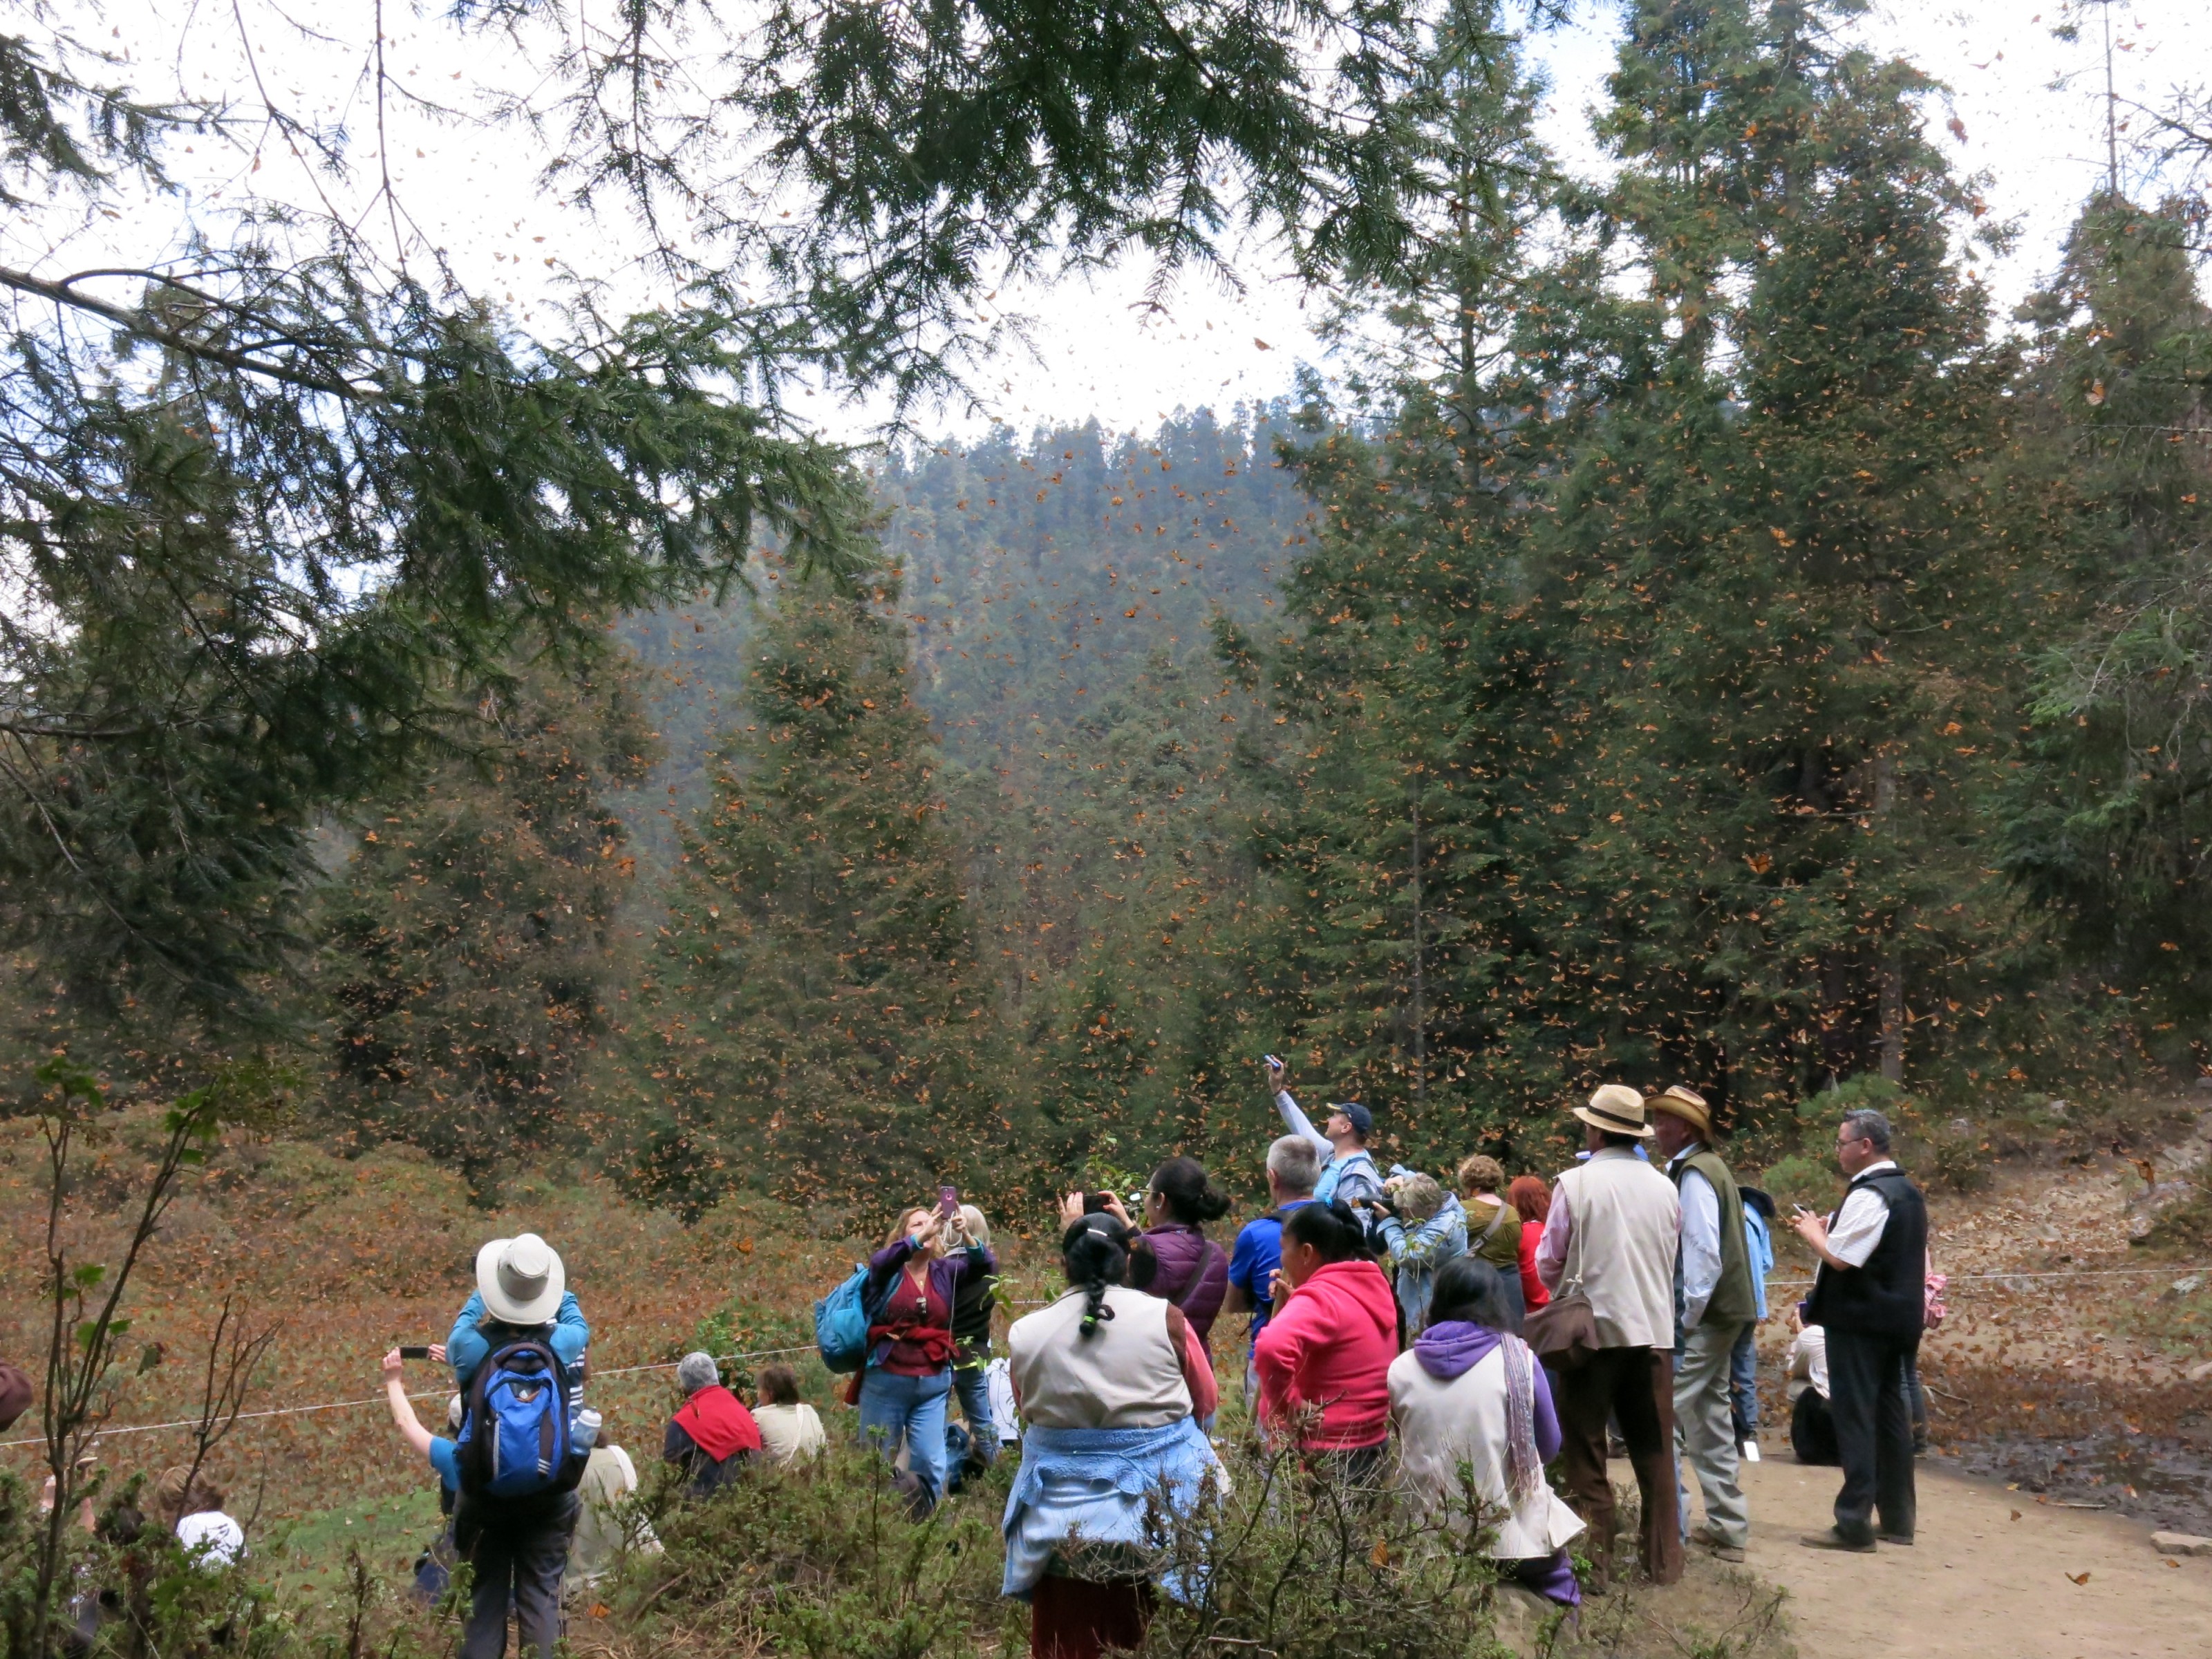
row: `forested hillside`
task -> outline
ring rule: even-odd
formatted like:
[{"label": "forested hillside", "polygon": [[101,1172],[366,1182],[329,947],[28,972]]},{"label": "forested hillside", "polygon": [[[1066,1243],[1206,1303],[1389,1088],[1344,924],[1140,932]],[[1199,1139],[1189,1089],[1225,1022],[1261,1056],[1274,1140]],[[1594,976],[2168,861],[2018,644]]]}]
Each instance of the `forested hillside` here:
[{"label": "forested hillside", "polygon": [[[703,388],[738,360],[690,318],[626,336],[638,403],[589,404],[607,464],[554,443],[501,463],[567,520],[463,493],[416,525],[424,587],[352,614],[336,574],[298,588],[322,652],[278,651],[272,623],[238,623],[213,659],[179,643],[216,614],[170,585],[70,579],[52,601],[82,624],[18,651],[19,702],[70,712],[17,733],[26,779],[5,828],[11,1088],[29,1102],[58,1050],[131,1099],[208,1085],[346,1149],[406,1140],[457,1166],[484,1200],[520,1170],[590,1159],[641,1196],[697,1213],[732,1190],[770,1188],[862,1207],[941,1174],[1008,1189],[1136,1169],[1177,1146],[1248,1166],[1267,1121],[1256,1059],[1281,1052],[1311,1094],[1369,1101],[1391,1157],[1534,1150],[1567,1096],[1606,1078],[1688,1080],[1780,1151],[1815,1092],[1906,1093],[1930,1123],[2018,1100],[2212,1066],[2212,916],[2205,873],[2208,447],[2201,199],[2091,192],[2040,293],[1999,317],[1974,273],[1996,228],[1930,134],[1931,82],[1846,40],[1844,7],[1645,3],[1632,16],[1595,125],[1612,168],[1600,185],[1564,177],[1534,131],[1539,89],[1511,15],[1480,4],[1440,10],[1392,83],[1390,193],[1370,223],[1321,214],[1302,234],[1342,372],[1267,407],[1185,410],[1139,434],[1083,422],[845,452],[714,405]],[[141,500],[235,622],[290,568],[206,538],[198,475],[166,461]],[[496,371],[564,397],[551,357]]]}]

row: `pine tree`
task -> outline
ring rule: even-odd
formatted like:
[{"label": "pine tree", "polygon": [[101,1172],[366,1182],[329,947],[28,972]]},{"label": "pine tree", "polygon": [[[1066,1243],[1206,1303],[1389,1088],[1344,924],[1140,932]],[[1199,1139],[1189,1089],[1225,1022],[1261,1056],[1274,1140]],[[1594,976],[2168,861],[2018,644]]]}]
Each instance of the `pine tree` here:
[{"label": "pine tree", "polygon": [[1981,902],[1973,806],[2004,741],[1990,574],[2010,559],[1989,507],[2005,362],[1984,347],[1981,294],[1961,273],[1948,223],[1970,204],[1919,128],[1924,76],[1834,43],[1826,7],[1657,4],[1640,9],[1624,47],[1609,131],[1629,163],[1614,210],[1644,258],[1663,370],[1595,434],[1560,496],[1561,552],[1579,575],[1595,741],[1577,781],[1585,911],[1570,949],[1613,1064],[1693,1076],[1723,1099],[1793,1101],[1813,1083],[1869,1068],[1900,1079],[1914,1008],[1931,1018],[2004,931],[2003,905]]},{"label": "pine tree", "polygon": [[1367,349],[1353,391],[1364,429],[1345,430],[1316,400],[1289,450],[1319,508],[1313,536],[1284,586],[1288,628],[1224,631],[1224,647],[1279,709],[1279,744],[1245,744],[1256,853],[1281,908],[1254,939],[1250,979],[1267,1047],[1296,1048],[1333,1090],[1370,1101],[1397,1150],[1424,1154],[1509,1132],[1521,1044],[1510,1035],[1523,1009],[1529,903],[1556,852],[1540,787],[1552,752],[1553,595],[1531,562],[1532,484],[1552,458],[1559,431],[1540,323],[1557,276],[1530,254],[1553,198],[1548,159],[1530,131],[1539,92],[1495,6],[1463,3],[1444,15],[1402,111],[1406,142],[1430,210],[1415,259],[1370,273],[1334,321],[1340,339]]},{"label": "pine tree", "polygon": [[635,865],[610,797],[642,775],[653,753],[627,659],[611,655],[588,676],[538,668],[488,702],[478,748],[453,757],[409,793],[369,805],[335,884],[321,900],[314,983],[330,1005],[330,1076],[318,1115],[346,1145],[404,1140],[462,1170],[475,1196],[488,1201],[514,1171],[596,1140],[607,1131],[596,1088],[627,957],[615,925]]},{"label": "pine tree", "polygon": [[2153,1048],[2170,1060],[2212,1061],[2212,890],[2207,886],[2206,839],[2212,835],[2212,740],[2202,716],[2212,678],[2212,443],[2208,443],[2204,389],[2212,364],[2212,314],[2200,296],[2190,256],[2191,222],[2181,203],[2155,211],[2100,194],[2076,221],[2053,285],[2024,307],[2038,338],[2019,391],[2027,427],[2015,479],[2055,553],[2051,589],[2081,604],[2078,616],[2053,617],[2035,689],[2029,762],[2005,794],[2005,866],[2029,895],[2059,918],[2066,943],[2125,1008],[2142,1007]]},{"label": "pine tree", "polygon": [[635,1178],[654,1194],[695,1212],[732,1189],[912,1197],[933,1171],[972,1169],[991,1121],[981,1090],[991,1011],[978,1000],[973,945],[926,715],[908,697],[907,636],[890,580],[855,599],[806,580],[786,580],[753,629],[743,714],[714,754],[712,799],[686,834],[665,927],[651,962],[634,1049],[646,1106],[631,1134]]}]

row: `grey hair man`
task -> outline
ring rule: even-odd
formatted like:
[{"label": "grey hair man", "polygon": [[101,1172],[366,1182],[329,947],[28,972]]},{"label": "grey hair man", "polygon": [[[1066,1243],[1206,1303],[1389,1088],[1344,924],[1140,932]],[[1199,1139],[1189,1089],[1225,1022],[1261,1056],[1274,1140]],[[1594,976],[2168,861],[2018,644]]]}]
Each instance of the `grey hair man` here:
[{"label": "grey hair man", "polygon": [[[1222,1313],[1250,1313],[1249,1338],[1255,1341],[1272,1315],[1272,1281],[1281,1260],[1282,1221],[1296,1209],[1311,1202],[1322,1168],[1317,1149],[1306,1136],[1286,1134],[1271,1142],[1265,1162],[1272,1206],[1269,1212],[1248,1222],[1239,1231],[1233,1249]],[[1257,1383],[1247,1345],[1246,1398],[1256,1407]]]},{"label": "grey hair man", "polygon": [[706,1497],[736,1476],[742,1468],[761,1458],[763,1443],[758,1428],[750,1412],[720,1381],[717,1361],[708,1353],[696,1352],[685,1355],[677,1365],[677,1385],[685,1397],[668,1423],[664,1439],[663,1461],[684,1468],[689,1478],[687,1490],[693,1496]]},{"label": "grey hair man", "polygon": [[1834,1504],[1835,1526],[1800,1540],[1809,1547],[1873,1553],[1879,1541],[1907,1546],[1914,1541],[1917,1512],[1911,1431],[1904,1385],[1914,1368],[1925,1318],[1927,1217],[1924,1198],[1891,1155],[1891,1126],[1881,1112],[1861,1109],[1843,1116],[1835,1141],[1837,1161],[1851,1184],[1841,1206],[1826,1219],[1800,1206],[1792,1225],[1820,1259],[1805,1321],[1824,1328],[1832,1415],[1844,1481]]}]

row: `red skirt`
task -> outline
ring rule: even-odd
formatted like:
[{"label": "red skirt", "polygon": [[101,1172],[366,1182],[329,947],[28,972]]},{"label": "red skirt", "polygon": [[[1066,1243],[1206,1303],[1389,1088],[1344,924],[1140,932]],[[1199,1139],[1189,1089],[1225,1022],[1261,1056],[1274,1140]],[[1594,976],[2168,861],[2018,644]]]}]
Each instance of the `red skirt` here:
[{"label": "red skirt", "polygon": [[1032,1598],[1031,1659],[1099,1659],[1106,1648],[1129,1650],[1141,1645],[1154,1602],[1153,1586],[1144,1581],[1096,1582],[1048,1574],[1037,1583]]}]

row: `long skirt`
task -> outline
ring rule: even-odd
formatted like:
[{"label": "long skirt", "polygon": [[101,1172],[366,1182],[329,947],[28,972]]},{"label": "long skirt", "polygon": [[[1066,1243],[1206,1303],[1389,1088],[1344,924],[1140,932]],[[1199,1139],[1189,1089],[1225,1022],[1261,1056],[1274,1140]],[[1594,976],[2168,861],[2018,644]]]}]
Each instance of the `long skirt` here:
[{"label": "long skirt", "polygon": [[1154,1592],[1150,1582],[1121,1578],[1103,1583],[1049,1573],[1037,1583],[1032,1596],[1031,1659],[1099,1659],[1105,1648],[1133,1649],[1142,1644],[1154,1604]]}]

